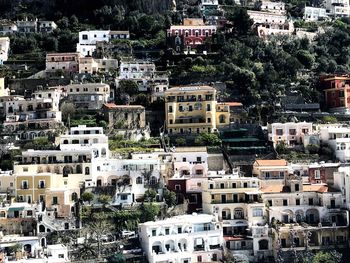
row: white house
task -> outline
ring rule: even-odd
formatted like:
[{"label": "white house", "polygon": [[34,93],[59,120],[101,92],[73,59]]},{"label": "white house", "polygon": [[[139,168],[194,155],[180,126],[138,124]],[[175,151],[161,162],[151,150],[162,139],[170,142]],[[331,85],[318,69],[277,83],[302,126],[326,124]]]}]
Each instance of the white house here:
[{"label": "white house", "polygon": [[261,11],[265,11],[278,14],[286,14],[285,5],[285,3],[281,2],[280,2],[262,1],[261,6]]},{"label": "white house", "polygon": [[84,56],[92,56],[94,52],[96,49],[96,43],[99,42],[110,42],[110,40],[115,39],[129,39],[130,36],[128,31],[120,31],[100,30],[96,30],[92,31],[83,31],[79,32],[79,43],[77,43],[77,52]]},{"label": "white house", "polygon": [[324,8],[314,7],[306,6],[304,9],[304,17],[303,17],[305,21],[317,21],[322,19],[326,19],[327,17],[326,9]]},{"label": "white house", "polygon": [[10,47],[10,39],[7,37],[0,37],[0,65],[4,64],[2,63],[8,60],[9,51]]},{"label": "white house", "polygon": [[320,139],[322,143],[326,143],[327,144],[333,149],[335,156],[338,160],[342,162],[346,162],[350,160],[350,128],[348,127],[341,127],[332,126],[328,127],[324,127],[320,128]]},{"label": "white house", "polygon": [[150,221],[145,223],[139,224],[139,230],[138,232],[141,245],[150,263],[161,262],[186,263],[195,262],[219,262],[222,258],[222,251],[223,237],[221,224],[217,221],[213,215],[203,214],[192,214],[173,217],[164,220]]},{"label": "white house", "polygon": [[287,122],[289,123],[276,123],[268,124],[268,133],[269,141],[273,142],[274,146],[278,145],[279,143],[283,142],[288,146],[294,146],[299,144],[303,144],[304,136],[312,133],[313,129],[312,128],[312,123],[302,122],[295,123],[291,122]]},{"label": "white house", "polygon": [[336,17],[348,17],[350,14],[349,0],[326,0],[325,3],[326,11],[329,16]]}]

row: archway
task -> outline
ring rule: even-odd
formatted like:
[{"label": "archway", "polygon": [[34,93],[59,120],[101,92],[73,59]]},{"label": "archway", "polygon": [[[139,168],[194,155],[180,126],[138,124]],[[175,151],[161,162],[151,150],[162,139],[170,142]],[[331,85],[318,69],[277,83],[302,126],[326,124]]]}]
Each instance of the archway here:
[{"label": "archway", "polygon": [[269,240],[263,239],[259,241],[259,250],[268,250],[268,241]]}]

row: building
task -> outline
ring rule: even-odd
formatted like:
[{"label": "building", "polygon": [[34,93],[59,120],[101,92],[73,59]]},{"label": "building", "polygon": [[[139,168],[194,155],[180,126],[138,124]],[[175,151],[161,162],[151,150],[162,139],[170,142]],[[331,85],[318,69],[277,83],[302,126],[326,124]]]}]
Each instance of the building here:
[{"label": "building", "polygon": [[183,25],[172,25],[167,31],[168,42],[171,47],[177,52],[181,52],[183,50],[189,51],[204,43],[206,39],[210,37],[217,32],[217,26],[213,25],[205,25],[202,19],[184,19]]},{"label": "building", "polygon": [[219,1],[217,0],[201,0],[200,3],[200,8],[204,16],[206,17],[217,10],[219,6]]},{"label": "building", "polygon": [[259,262],[262,258],[266,258],[270,255],[272,242],[268,234],[268,228],[264,219],[265,213],[265,206],[260,197],[259,187],[260,187],[259,179],[248,177],[241,177],[238,169],[234,169],[233,174],[229,175],[218,175],[203,182],[202,188],[203,212],[215,214],[222,224],[225,243],[226,248],[234,255],[240,257],[244,257],[251,262]]},{"label": "building", "polygon": [[326,13],[327,11],[328,16],[335,17],[349,17],[350,14],[349,3],[347,0],[326,0],[325,3]]},{"label": "building", "polygon": [[141,105],[117,105],[113,103],[107,103],[103,105],[103,110],[104,118],[108,123],[108,133],[109,135],[117,133],[122,134],[127,138],[138,140],[144,138],[149,137],[149,128],[146,122],[146,117],[145,108]]},{"label": "building", "polygon": [[19,21],[16,22],[18,30],[18,32],[23,33],[36,33],[38,28],[37,26],[38,20],[36,18],[32,20],[28,20],[27,17],[25,20]]},{"label": "building", "polygon": [[52,136],[56,129],[62,125],[62,115],[59,109],[59,104],[61,97],[61,92],[53,88],[48,90],[42,91],[37,91],[33,93],[33,98],[27,99],[18,96],[4,102],[5,107],[4,108],[6,119],[3,124],[5,133],[17,134],[22,139],[33,139],[42,136]]},{"label": "building", "polygon": [[350,91],[350,76],[333,76],[331,77],[322,79],[321,82],[323,86],[325,94],[326,105],[330,112],[337,112],[346,114],[350,113],[350,94],[348,94]]},{"label": "building", "polygon": [[288,147],[292,147],[298,145],[302,145],[304,140],[304,136],[311,134],[313,130],[312,123],[302,122],[295,123],[289,122],[287,123],[276,123],[268,124],[268,133],[269,141],[273,142],[273,145],[276,147],[278,144],[283,143]]},{"label": "building", "polygon": [[323,20],[328,18],[327,13],[325,8],[313,7],[309,6],[305,6],[304,11],[304,17],[303,17],[305,21],[316,21]]},{"label": "building", "polygon": [[256,27],[257,31],[259,37],[264,38],[271,35],[284,35],[282,34],[291,35],[294,31],[294,26],[292,22],[290,22],[285,14],[277,12],[275,13],[271,12],[257,11],[248,10],[247,12]]},{"label": "building", "polygon": [[262,180],[261,181],[261,185],[263,186],[271,184],[281,184],[285,179],[285,178],[289,173],[289,167],[287,161],[283,159],[279,160],[256,160],[253,165],[253,176],[257,177]]},{"label": "building", "polygon": [[150,263],[161,262],[167,262],[171,259],[172,262],[218,262],[222,259],[222,251],[223,237],[221,224],[217,222],[214,216],[206,214],[192,214],[173,217],[164,220],[150,221],[145,223],[139,224],[139,237],[141,245]]},{"label": "building", "polygon": [[10,45],[10,39],[7,37],[0,37],[0,65],[4,64],[2,63],[8,60]]},{"label": "building", "polygon": [[18,31],[18,29],[16,23],[9,20],[0,20],[0,34],[5,35],[8,33],[12,34],[13,33]]},{"label": "building", "polygon": [[95,30],[93,31],[83,31],[79,32],[79,42],[77,45],[77,52],[78,52],[83,56],[93,56],[96,50],[96,46],[97,42],[109,42],[114,39],[129,39],[130,35],[128,31],[121,31],[99,30]]},{"label": "building", "polygon": [[80,57],[79,60],[79,73],[90,74],[105,73],[112,72],[116,72],[118,68],[118,60],[116,59],[105,59],[107,58],[98,59],[90,57]]},{"label": "building", "polygon": [[229,108],[227,105],[217,102],[216,97],[216,91],[213,87],[207,86],[190,86],[186,87],[176,87],[166,90],[165,92],[166,131],[170,134],[186,134],[208,132],[212,132],[217,131],[217,129],[228,125],[230,120],[230,113]]},{"label": "building", "polygon": [[116,80],[117,89],[120,85],[120,80],[131,80],[136,82],[138,86],[140,92],[144,92],[150,97],[150,101],[152,102],[164,97],[164,92],[168,89],[169,85],[168,72],[163,72],[157,71],[154,63],[149,61],[137,60],[130,61],[122,60],[120,65],[119,76]]},{"label": "building", "polygon": [[50,74],[51,73],[56,73],[60,71],[64,73],[75,73],[79,72],[79,64],[80,54],[76,52],[72,53],[47,53],[46,56],[46,72]]},{"label": "building", "polygon": [[280,250],[284,252],[290,251],[294,249],[298,250],[311,249],[328,249],[336,247],[343,248],[347,247],[348,233],[348,211],[343,209],[342,193],[326,185],[320,184],[302,184],[300,176],[289,175],[284,183],[277,185],[268,185],[261,189],[263,201],[268,204],[269,212],[269,222],[277,226],[271,229],[276,237],[274,240],[274,250]]},{"label": "building", "polygon": [[324,127],[320,129],[320,139],[322,143],[326,143],[327,144],[331,147],[334,152],[335,157],[341,162],[346,162],[350,160],[350,128],[348,127],[341,127],[332,126],[328,127]]},{"label": "building", "polygon": [[38,27],[38,31],[42,33],[52,33],[56,28],[57,30],[57,26],[55,22],[53,21],[38,21],[37,23]]},{"label": "building", "polygon": [[261,6],[261,11],[269,12],[279,14],[286,14],[285,3],[283,2],[276,2],[266,1],[262,1]]},{"label": "building", "polygon": [[80,84],[73,84],[61,87],[63,89],[63,93],[66,94],[68,100],[72,102],[77,108],[91,110],[97,110],[101,109],[104,104],[109,102],[114,96],[110,89],[109,85],[102,83],[84,83]]},{"label": "building", "polygon": [[334,186],[334,173],[339,171],[340,163],[328,163],[320,162],[322,163],[318,163],[310,164],[308,167],[308,182],[312,184],[326,184],[330,186]]}]

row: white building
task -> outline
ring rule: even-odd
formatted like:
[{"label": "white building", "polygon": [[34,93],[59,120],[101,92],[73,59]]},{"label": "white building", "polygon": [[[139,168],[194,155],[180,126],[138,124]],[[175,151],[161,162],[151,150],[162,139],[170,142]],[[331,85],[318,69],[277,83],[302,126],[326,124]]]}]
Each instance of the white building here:
[{"label": "white building", "polygon": [[213,214],[218,217],[219,221],[222,222],[223,232],[226,248],[235,256],[245,259],[250,262],[258,262],[263,257],[268,257],[271,253],[271,241],[268,233],[268,229],[264,217],[266,216],[265,205],[260,198],[260,181],[258,178],[246,177],[240,177],[238,169],[235,174],[229,175],[216,176],[202,182],[202,192],[203,212]]},{"label": "white building", "polygon": [[6,35],[4,34],[10,33],[10,34],[18,31],[18,29],[16,23],[12,21],[8,20],[1,20],[0,23],[0,34]]},{"label": "white building", "polygon": [[268,12],[256,11],[248,10],[247,12],[250,17],[254,22],[254,24],[260,23],[262,24],[266,23],[267,24],[281,24],[279,25],[285,24],[288,20],[286,15],[275,13]]},{"label": "white building", "polygon": [[265,11],[278,14],[286,14],[285,5],[285,3],[281,2],[280,2],[262,1],[261,7],[261,11]]},{"label": "white building", "polygon": [[10,133],[16,133],[23,139],[32,139],[39,136],[52,135],[55,129],[62,125],[61,111],[59,111],[59,104],[61,97],[61,91],[53,88],[48,90],[33,92],[33,98],[29,99],[25,99],[19,96],[5,102],[4,101],[5,107],[6,119],[4,123],[4,129]]},{"label": "white building", "polygon": [[151,96],[151,101],[158,100],[156,99],[164,97],[164,91],[168,90],[169,84],[168,75],[166,72],[162,72],[156,71],[156,67],[153,62],[138,60],[133,61],[122,61],[120,65],[119,77],[116,80],[116,85],[118,88],[120,80],[131,80],[135,81],[138,85],[140,91],[148,91]]},{"label": "white building", "polygon": [[7,37],[0,37],[0,65],[4,64],[2,63],[8,60],[9,51],[10,47],[10,39]]},{"label": "white building", "polygon": [[312,123],[302,122],[295,123],[291,122],[287,122],[289,123],[276,123],[268,124],[268,133],[269,141],[272,141],[274,146],[278,145],[279,143],[283,142],[288,146],[294,146],[299,144],[303,144],[304,136],[312,133],[313,129],[312,128]]},{"label": "white building", "polygon": [[61,87],[60,87],[66,95],[69,101],[71,101],[77,108],[92,109],[97,110],[102,108],[103,104],[107,103],[114,97],[113,92],[112,93],[109,84],[99,83],[83,83],[81,84],[73,84]]},{"label": "white building", "polygon": [[208,176],[208,155],[206,147],[177,147],[172,154],[173,159],[173,169],[174,173],[173,177],[176,178],[204,177]]},{"label": "white building", "polygon": [[304,10],[304,17],[303,17],[305,21],[318,21],[324,19],[328,18],[327,17],[326,9],[324,8],[314,7],[306,6]]},{"label": "white building", "polygon": [[129,39],[130,37],[129,32],[127,31],[121,31],[99,30],[95,30],[93,31],[85,31],[79,32],[79,42],[77,45],[77,52],[84,56],[92,56],[96,49],[96,43],[99,42],[109,42],[113,39]]},{"label": "white building", "polygon": [[335,156],[338,160],[342,162],[346,162],[350,160],[350,128],[348,127],[341,127],[332,126],[328,127],[324,127],[320,128],[320,139],[322,143],[326,143],[327,144],[333,149]]},{"label": "white building", "polygon": [[349,0],[326,0],[325,3],[326,11],[329,16],[336,17],[348,17],[350,14]]},{"label": "white building", "polygon": [[53,30],[57,29],[57,26],[55,22],[53,21],[38,21],[37,26],[38,24],[38,31],[44,33],[49,33],[53,32]]},{"label": "white building", "polygon": [[216,220],[214,216],[206,214],[192,214],[173,217],[163,220],[152,221],[140,224],[138,233],[141,245],[150,263],[163,262],[183,263],[198,262],[219,262],[222,258],[222,250],[223,238],[221,224]]},{"label": "white building", "polygon": [[106,59],[108,58],[97,59],[90,57],[82,57],[84,58],[79,58],[79,73],[91,74],[104,73],[110,72],[113,71],[117,71],[118,67],[118,60],[116,59]]}]

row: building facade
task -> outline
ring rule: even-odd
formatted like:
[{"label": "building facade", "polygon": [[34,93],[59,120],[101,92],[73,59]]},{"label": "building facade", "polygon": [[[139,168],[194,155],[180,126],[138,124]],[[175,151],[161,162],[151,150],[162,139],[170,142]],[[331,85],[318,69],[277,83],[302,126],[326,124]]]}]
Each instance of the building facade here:
[{"label": "building facade", "polygon": [[166,129],[169,134],[184,134],[208,132],[212,132],[217,131],[218,128],[228,125],[230,121],[230,114],[229,107],[226,105],[218,103],[216,99],[216,91],[214,88],[207,86],[189,86],[187,87],[177,87],[169,89],[165,92],[165,94]]}]

